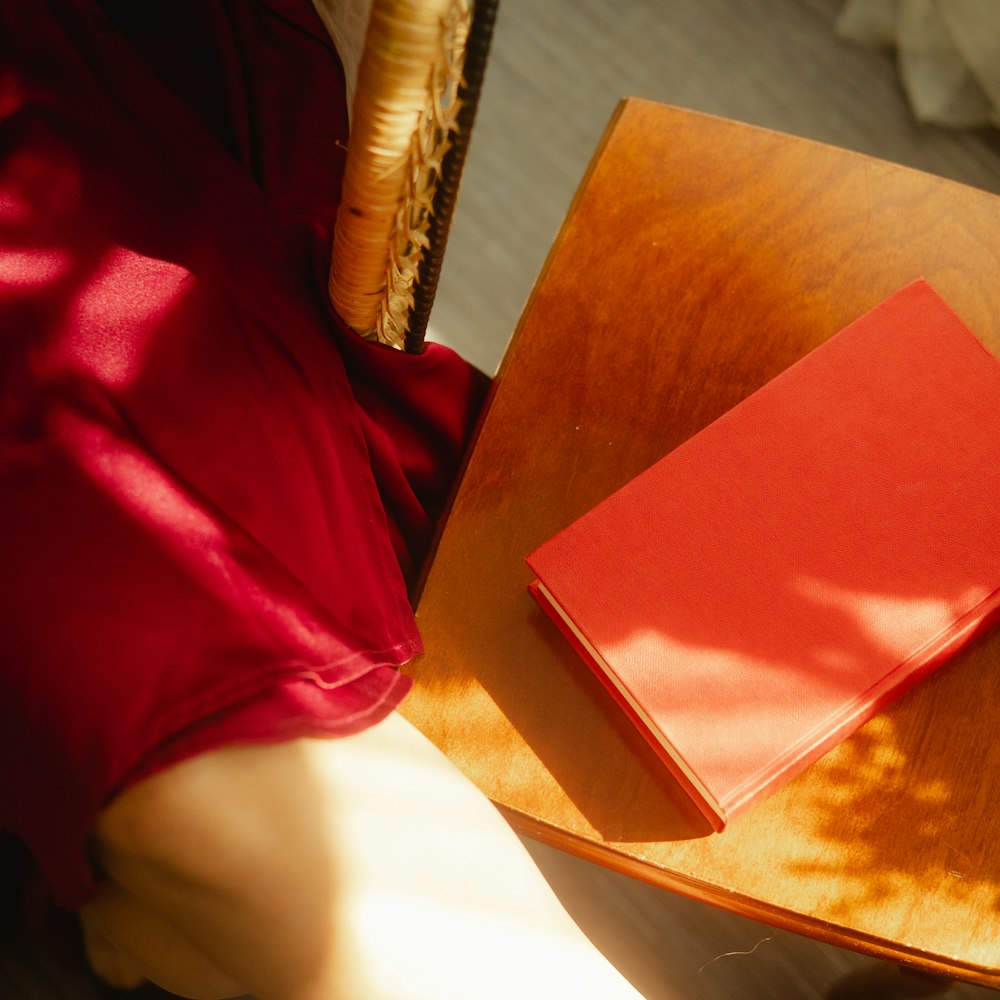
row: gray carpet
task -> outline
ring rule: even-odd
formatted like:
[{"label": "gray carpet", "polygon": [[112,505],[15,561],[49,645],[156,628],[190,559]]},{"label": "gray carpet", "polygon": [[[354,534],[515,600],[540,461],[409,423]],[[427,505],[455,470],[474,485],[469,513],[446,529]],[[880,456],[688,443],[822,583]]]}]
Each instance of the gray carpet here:
[{"label": "gray carpet", "polygon": [[954,132],[913,122],[890,51],[857,47],[837,39],[833,27],[842,0],[502,0],[491,59],[431,326],[435,336],[454,345],[486,371],[494,371],[568,205],[619,98],[626,96],[646,97],[824,141],[936,173],[989,190],[1000,191],[1000,131]]}]

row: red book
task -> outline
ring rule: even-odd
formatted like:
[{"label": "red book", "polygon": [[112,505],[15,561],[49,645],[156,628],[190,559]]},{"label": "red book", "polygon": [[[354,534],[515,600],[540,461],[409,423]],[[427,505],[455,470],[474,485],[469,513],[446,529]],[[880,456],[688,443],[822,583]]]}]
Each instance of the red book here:
[{"label": "red book", "polygon": [[996,616],[1000,596],[1000,364],[924,280],[903,289],[795,364],[535,551],[527,560],[537,578],[532,591],[717,828],[788,781],[942,663]]}]

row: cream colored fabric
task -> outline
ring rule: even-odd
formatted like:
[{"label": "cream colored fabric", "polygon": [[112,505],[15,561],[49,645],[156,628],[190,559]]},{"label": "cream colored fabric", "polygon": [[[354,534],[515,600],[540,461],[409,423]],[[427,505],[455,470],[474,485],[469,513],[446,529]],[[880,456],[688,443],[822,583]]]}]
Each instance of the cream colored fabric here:
[{"label": "cream colored fabric", "polygon": [[312,0],[313,5],[324,24],[336,48],[344,68],[347,88],[348,108],[352,110],[358,75],[373,0]]},{"label": "cream colored fabric", "polygon": [[1000,0],[849,0],[841,11],[836,28],[841,37],[868,44],[893,45],[897,50],[901,79],[916,117],[921,121],[956,127],[1000,126]]}]

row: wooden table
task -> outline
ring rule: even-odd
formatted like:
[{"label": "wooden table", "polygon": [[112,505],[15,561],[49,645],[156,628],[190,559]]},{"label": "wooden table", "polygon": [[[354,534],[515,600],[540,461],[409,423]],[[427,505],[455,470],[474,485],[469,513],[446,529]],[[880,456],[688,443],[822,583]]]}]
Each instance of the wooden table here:
[{"label": "wooden table", "polygon": [[633,99],[620,106],[532,294],[500,375],[417,607],[427,652],[410,667],[419,681],[405,711],[527,835],[658,885],[788,929],[931,972],[1000,988],[1000,813],[995,800],[1000,774],[1000,635],[987,636],[780,792],[713,835],[648,748],[530,598],[524,554],[840,328],[916,276],[924,275],[995,352],[1000,353],[1000,198],[834,148]]}]

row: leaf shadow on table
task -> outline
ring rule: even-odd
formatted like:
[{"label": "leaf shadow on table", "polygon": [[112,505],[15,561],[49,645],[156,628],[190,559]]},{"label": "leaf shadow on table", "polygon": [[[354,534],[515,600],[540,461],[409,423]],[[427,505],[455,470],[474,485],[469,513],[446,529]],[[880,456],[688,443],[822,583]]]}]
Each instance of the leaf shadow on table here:
[{"label": "leaf shadow on table", "polygon": [[[816,886],[835,878],[839,896],[822,902],[828,918],[856,926],[880,926],[884,920],[893,921],[900,940],[919,922],[940,924],[948,939],[966,938],[972,951],[985,933],[978,923],[1000,909],[1000,846],[995,835],[995,775],[1000,764],[1000,725],[993,710],[1000,697],[1000,636],[993,634],[981,637],[893,707],[887,709],[815,766],[823,780],[811,782],[809,798],[803,802],[804,851],[788,863],[788,874]],[[955,913],[962,914],[961,926],[955,926]]]}]

